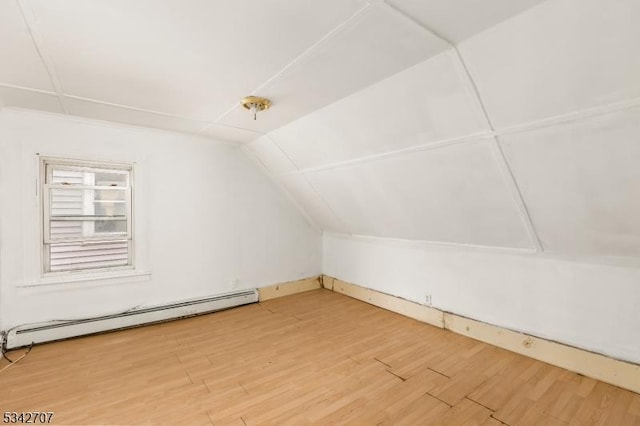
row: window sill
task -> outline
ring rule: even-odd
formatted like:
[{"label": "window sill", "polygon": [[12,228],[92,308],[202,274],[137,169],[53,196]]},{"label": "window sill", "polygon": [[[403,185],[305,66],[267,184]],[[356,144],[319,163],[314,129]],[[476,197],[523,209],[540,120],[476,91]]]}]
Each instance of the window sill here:
[{"label": "window sill", "polygon": [[136,282],[149,281],[151,276],[151,272],[143,271],[125,270],[123,271],[118,271],[94,273],[61,275],[44,277],[34,282],[18,284],[17,288],[31,288],[49,286],[64,286],[70,284],[81,284],[83,288],[86,286],[132,283]]}]

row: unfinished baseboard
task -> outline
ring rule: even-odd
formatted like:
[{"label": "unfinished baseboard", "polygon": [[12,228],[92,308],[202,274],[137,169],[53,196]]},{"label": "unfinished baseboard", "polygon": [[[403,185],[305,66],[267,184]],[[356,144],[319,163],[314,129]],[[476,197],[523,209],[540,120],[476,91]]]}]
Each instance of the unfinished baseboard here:
[{"label": "unfinished baseboard", "polygon": [[319,289],[321,288],[321,277],[317,276],[295,281],[287,282],[264,287],[258,289],[259,293],[259,301],[264,301],[307,291]]},{"label": "unfinished baseboard", "polygon": [[330,277],[324,276],[322,279],[323,287],[351,297],[400,314],[438,327],[443,329],[444,325],[443,312],[437,309],[422,305],[397,297],[349,283]]},{"label": "unfinished baseboard", "polygon": [[635,392],[640,394],[640,365],[618,360],[596,353],[496,326],[449,313],[374,290],[323,275],[321,279],[324,288],[331,290],[426,323],[514,352]]}]

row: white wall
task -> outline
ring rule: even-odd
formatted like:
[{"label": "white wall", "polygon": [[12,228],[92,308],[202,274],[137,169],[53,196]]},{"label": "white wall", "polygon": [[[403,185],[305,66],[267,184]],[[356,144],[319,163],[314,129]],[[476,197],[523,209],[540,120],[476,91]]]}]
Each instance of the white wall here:
[{"label": "white wall", "polygon": [[357,238],[325,233],[323,241],[323,270],[327,275],[420,303],[426,303],[426,296],[430,294],[432,306],[467,317],[598,352],[620,359],[640,363],[640,298],[640,268],[636,265],[619,265],[548,258],[536,255],[496,252],[486,250],[367,238]]},{"label": "white wall", "polygon": [[[140,305],[149,305],[211,295],[231,291],[235,280],[238,288],[250,288],[317,275],[321,272],[321,234],[312,226],[279,189],[262,174],[237,146],[188,135],[15,109],[0,110],[0,330],[21,324],[56,319],[64,319],[118,312]],[[37,154],[82,159],[135,163],[135,181],[134,204],[135,214],[136,270],[151,274],[105,280],[50,283],[40,275],[39,215],[38,198],[36,194],[38,158]]]}]

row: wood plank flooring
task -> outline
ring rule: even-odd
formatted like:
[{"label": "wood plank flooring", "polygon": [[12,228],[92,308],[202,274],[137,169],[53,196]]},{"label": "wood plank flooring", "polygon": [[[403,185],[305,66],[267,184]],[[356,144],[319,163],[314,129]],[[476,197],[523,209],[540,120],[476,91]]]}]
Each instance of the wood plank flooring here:
[{"label": "wood plank flooring", "polygon": [[[327,290],[317,290],[194,318],[37,346],[22,361],[0,373],[0,411],[54,411],[53,424],[290,425],[314,424],[399,425],[640,425],[640,395],[446,331],[401,316]],[[20,350],[8,354],[15,359],[24,351]]]}]

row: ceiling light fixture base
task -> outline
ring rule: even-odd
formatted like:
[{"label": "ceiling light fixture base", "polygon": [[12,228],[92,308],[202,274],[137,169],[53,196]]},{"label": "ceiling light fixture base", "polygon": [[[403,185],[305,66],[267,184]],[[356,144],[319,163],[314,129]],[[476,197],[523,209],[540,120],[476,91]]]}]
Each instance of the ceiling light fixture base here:
[{"label": "ceiling light fixture base", "polygon": [[250,111],[252,115],[254,120],[256,120],[257,113],[265,110],[270,108],[272,102],[268,99],[260,97],[254,96],[248,96],[243,98],[241,102],[242,106]]}]

